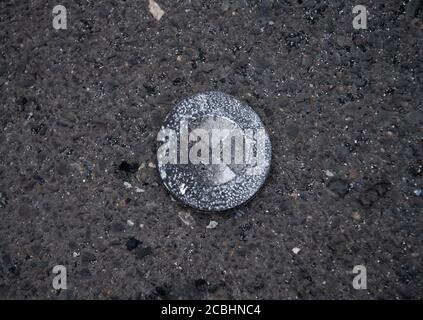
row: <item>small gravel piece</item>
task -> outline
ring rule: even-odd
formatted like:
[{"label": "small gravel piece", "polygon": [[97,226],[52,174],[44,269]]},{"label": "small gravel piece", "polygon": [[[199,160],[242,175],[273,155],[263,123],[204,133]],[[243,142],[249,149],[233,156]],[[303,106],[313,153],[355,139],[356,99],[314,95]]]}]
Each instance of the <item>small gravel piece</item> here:
[{"label": "small gravel piece", "polygon": [[165,13],[165,11],[161,9],[161,8],[158,3],[157,3],[153,0],[149,0],[149,10],[153,17],[158,21],[160,20]]},{"label": "small gravel piece", "polygon": [[1,192],[0,193],[0,208],[4,208],[7,204],[7,198],[5,194]]},{"label": "small gravel piece", "polygon": [[125,181],[124,184],[125,188],[130,189],[132,188],[132,185],[128,182]]},{"label": "small gravel piece", "polygon": [[127,223],[128,225],[132,227],[133,226],[136,224],[131,220],[129,219],[128,218]]},{"label": "small gravel piece", "polygon": [[131,173],[133,174],[137,172],[139,167],[139,164],[137,163],[128,163],[127,161],[123,161],[119,166],[118,168],[119,170],[127,173]]},{"label": "small gravel piece", "polygon": [[333,173],[329,170],[325,170],[325,175],[329,177],[333,177],[336,175]]},{"label": "small gravel piece", "polygon": [[216,227],[218,224],[218,222],[214,221],[210,221],[208,225],[207,224],[206,229],[212,229],[216,228]]},{"label": "small gravel piece", "polygon": [[135,189],[136,194],[137,193],[143,193],[146,191],[144,189],[137,187]]},{"label": "small gravel piece", "polygon": [[294,247],[292,250],[292,251],[294,254],[298,254],[299,253],[301,249],[297,247]]},{"label": "small gravel piece", "polygon": [[341,197],[344,197],[349,191],[349,183],[341,179],[335,178],[331,178],[327,185],[328,189],[335,193],[336,194]]},{"label": "small gravel piece", "polygon": [[138,246],[141,242],[135,238],[133,237],[132,237],[128,239],[126,243],[127,250],[131,251],[132,250],[138,247]]},{"label": "small gravel piece", "polygon": [[178,216],[185,225],[193,227],[194,224],[195,226],[195,221],[194,219],[189,212],[186,212],[182,211],[178,213]]},{"label": "small gravel piece", "polygon": [[351,215],[353,219],[353,220],[358,221],[361,219],[361,216],[359,212],[357,211],[353,211]]}]

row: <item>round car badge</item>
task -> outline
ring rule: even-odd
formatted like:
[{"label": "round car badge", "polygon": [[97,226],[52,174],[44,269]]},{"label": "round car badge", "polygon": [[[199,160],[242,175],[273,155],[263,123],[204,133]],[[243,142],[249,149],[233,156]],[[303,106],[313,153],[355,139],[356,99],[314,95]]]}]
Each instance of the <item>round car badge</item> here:
[{"label": "round car badge", "polygon": [[221,211],[233,208],[242,204],[252,198],[264,183],[270,168],[271,156],[271,142],[262,122],[252,108],[233,97],[220,92],[209,92],[196,95],[180,101],[168,114],[157,136],[158,144],[157,157],[159,173],[165,186],[175,198],[196,209],[207,211]]}]

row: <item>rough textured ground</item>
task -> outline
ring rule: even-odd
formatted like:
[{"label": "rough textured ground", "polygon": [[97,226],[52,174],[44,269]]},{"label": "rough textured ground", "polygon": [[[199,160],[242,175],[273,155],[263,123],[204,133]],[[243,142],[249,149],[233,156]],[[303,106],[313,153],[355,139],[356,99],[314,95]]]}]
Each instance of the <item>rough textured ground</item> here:
[{"label": "rough textured ground", "polygon": [[[223,2],[157,0],[166,13],[160,21],[154,21],[144,0],[60,1],[68,10],[68,30],[53,30],[51,9],[60,2],[36,0],[0,2],[0,102],[0,298],[16,299],[125,298],[132,299],[183,298],[390,299],[423,298],[423,199],[417,190],[423,187],[422,95],[422,10],[415,12],[402,1],[227,1]],[[165,190],[154,167],[156,134],[165,115],[176,101],[205,90],[221,90],[250,104],[260,116],[270,132],[273,146],[272,170],[264,188],[253,201],[234,211],[221,214],[197,213],[173,201]],[[352,5],[365,4],[369,11],[368,31],[352,29]],[[68,291],[52,290],[52,267],[58,264],[68,267]],[[352,286],[352,267],[361,263],[368,267],[368,290],[356,291]],[[219,222],[215,229],[205,229],[211,220]],[[146,191],[136,193],[136,186]]]}]

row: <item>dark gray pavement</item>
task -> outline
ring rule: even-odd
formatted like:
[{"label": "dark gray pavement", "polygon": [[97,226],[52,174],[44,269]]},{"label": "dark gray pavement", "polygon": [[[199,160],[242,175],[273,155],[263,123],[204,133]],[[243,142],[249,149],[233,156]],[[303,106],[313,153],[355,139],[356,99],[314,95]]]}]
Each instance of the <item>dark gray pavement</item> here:
[{"label": "dark gray pavement", "polygon": [[[0,299],[54,299],[91,298],[106,299],[208,298],[285,299],[406,299],[423,297],[423,208],[422,187],[423,145],[422,118],[423,14],[401,1],[157,1],[166,13],[159,22],[150,15],[146,1],[35,1],[1,1],[0,11]],[[262,191],[247,205],[226,213],[197,213],[172,200],[161,183],[155,164],[155,138],[164,117],[178,100],[209,89],[222,91],[250,104],[268,128],[273,148],[272,171]],[[52,26],[52,8],[59,3],[68,8],[68,29],[56,31]],[[369,12],[368,30],[353,30],[353,5],[365,4]],[[54,265],[65,265],[68,271],[68,290],[56,291],[51,286]],[[351,271],[355,265],[367,267],[368,290],[354,290]],[[205,229],[211,220],[219,224],[213,229]]]}]

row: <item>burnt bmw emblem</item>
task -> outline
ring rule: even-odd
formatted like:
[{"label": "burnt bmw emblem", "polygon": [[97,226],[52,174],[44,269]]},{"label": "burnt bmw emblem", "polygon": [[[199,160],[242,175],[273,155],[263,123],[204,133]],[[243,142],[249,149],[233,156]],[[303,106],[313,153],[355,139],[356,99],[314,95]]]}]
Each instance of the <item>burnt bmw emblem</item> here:
[{"label": "burnt bmw emblem", "polygon": [[175,198],[196,209],[207,211],[221,211],[233,208],[242,204],[252,198],[264,183],[270,168],[271,156],[271,142],[262,122],[252,108],[229,95],[219,92],[207,92],[190,97],[179,102],[166,117],[157,137],[158,144],[157,159],[159,172],[165,186]]}]

